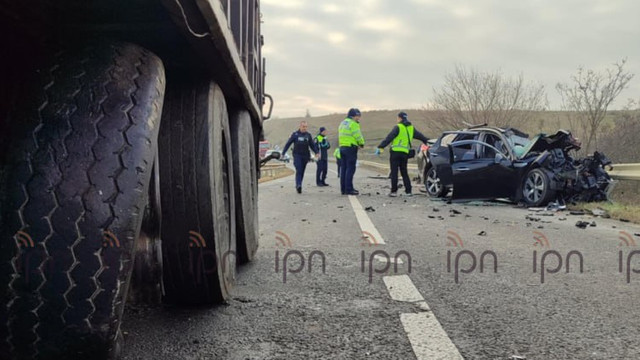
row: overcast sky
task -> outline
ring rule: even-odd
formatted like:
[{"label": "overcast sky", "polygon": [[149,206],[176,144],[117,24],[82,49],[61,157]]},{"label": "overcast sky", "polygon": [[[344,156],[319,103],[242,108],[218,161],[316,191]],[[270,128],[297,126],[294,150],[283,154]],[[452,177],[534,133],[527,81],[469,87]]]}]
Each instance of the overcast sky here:
[{"label": "overcast sky", "polygon": [[261,0],[265,41],[264,54],[267,59],[267,92],[275,97],[274,117],[303,116],[307,108],[314,116],[332,113],[342,113],[352,106],[358,106],[363,110],[384,109],[419,108],[428,102],[433,88],[441,86],[445,74],[453,69],[456,63],[486,71],[502,70],[507,75],[523,74],[525,79],[546,85],[551,109],[560,108],[560,100],[554,86],[559,81],[567,82],[578,66],[602,70],[624,57],[628,58],[627,69],[636,75],[629,88],[620,95],[619,107],[629,98],[640,99],[640,0],[479,0]]}]

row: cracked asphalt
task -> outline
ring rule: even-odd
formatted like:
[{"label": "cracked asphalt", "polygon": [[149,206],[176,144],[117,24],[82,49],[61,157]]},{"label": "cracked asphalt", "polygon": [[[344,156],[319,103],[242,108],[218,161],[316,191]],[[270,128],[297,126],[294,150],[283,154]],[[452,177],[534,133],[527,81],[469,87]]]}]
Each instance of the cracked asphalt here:
[{"label": "cracked asphalt", "polygon": [[[362,193],[358,198],[370,219],[384,239],[385,244],[371,245],[363,236],[348,197],[340,195],[335,171],[330,173],[328,188],[314,187],[315,165],[309,164],[302,195],[295,194],[292,176],[260,184],[260,249],[254,262],[239,269],[231,301],[213,308],[183,309],[160,307],[128,306],[122,327],[125,334],[124,359],[413,359],[415,354],[399,315],[426,311],[415,304],[391,300],[382,278],[403,273],[409,276],[464,359],[508,359],[515,355],[531,359],[640,359],[640,308],[635,303],[640,294],[640,254],[629,256],[636,248],[628,245],[628,235],[640,244],[640,227],[612,220],[559,213],[534,212],[504,203],[449,204],[423,196],[388,198],[389,182],[381,173],[359,167],[354,184]],[[392,259],[401,251],[407,252],[397,266],[374,260],[369,267],[372,252]],[[597,225],[580,229],[574,225],[581,220]],[[286,258],[287,273],[283,273]]]}]

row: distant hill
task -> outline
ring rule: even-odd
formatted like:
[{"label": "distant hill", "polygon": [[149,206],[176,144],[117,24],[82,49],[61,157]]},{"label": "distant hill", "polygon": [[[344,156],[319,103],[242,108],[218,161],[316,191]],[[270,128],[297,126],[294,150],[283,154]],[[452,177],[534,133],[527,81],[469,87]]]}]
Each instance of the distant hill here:
[{"label": "distant hill", "polygon": [[[315,136],[318,132],[319,127],[323,126],[327,128],[329,133],[328,137],[333,147],[337,145],[337,141],[338,127],[340,123],[346,116],[346,114],[333,114],[323,116],[307,118],[302,117],[298,118],[276,119],[266,121],[264,125],[265,131],[265,138],[273,145],[278,145],[282,148],[286,142],[291,133],[297,129],[300,122],[306,120],[309,124],[309,130],[311,134]],[[363,112],[361,123],[361,127],[367,146],[372,151],[384,138],[396,123],[397,113],[401,110],[381,110],[375,111]],[[429,137],[435,137],[438,135],[430,133],[421,110],[407,110],[410,119],[419,130]]]}]

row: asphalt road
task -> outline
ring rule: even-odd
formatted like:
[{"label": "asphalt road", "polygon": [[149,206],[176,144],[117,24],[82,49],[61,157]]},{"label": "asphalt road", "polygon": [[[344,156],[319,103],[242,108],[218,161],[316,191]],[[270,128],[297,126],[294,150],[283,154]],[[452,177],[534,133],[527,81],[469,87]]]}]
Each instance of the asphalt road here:
[{"label": "asphalt road", "polygon": [[[232,301],[212,309],[185,309],[129,307],[124,318],[125,359],[413,359],[509,359],[514,355],[529,359],[640,359],[640,308],[636,303],[640,293],[640,253],[629,258],[634,243],[640,243],[640,227],[616,221],[561,213],[536,213],[504,203],[449,204],[422,196],[388,198],[389,181],[378,173],[359,167],[355,184],[362,194],[355,199],[340,195],[335,171],[330,173],[329,188],[314,187],[315,165],[309,165],[302,195],[295,193],[292,176],[260,185],[261,244],[256,261],[239,271]],[[574,225],[580,220],[596,223],[581,230]],[[623,259],[620,273],[619,252]]]}]

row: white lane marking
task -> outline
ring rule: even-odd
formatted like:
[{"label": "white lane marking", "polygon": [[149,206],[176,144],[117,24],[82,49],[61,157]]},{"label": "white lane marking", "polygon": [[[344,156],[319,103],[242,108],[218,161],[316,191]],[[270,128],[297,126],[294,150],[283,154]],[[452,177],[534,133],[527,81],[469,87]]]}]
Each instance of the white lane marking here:
[{"label": "white lane marking", "polygon": [[411,345],[415,355],[418,360],[429,359],[427,360],[439,359],[464,360],[456,347],[446,333],[431,310],[429,306],[411,280],[409,276],[405,275],[400,275],[396,276],[386,276],[382,278],[392,299],[398,301],[415,303],[422,312],[416,313],[408,313],[400,314],[400,319]]},{"label": "white lane marking", "polygon": [[362,233],[370,233],[373,237],[373,244],[386,244],[384,240],[366,213],[366,212],[358,200],[356,196],[348,195],[349,199],[361,229]]},{"label": "white lane marking", "polygon": [[450,360],[458,359],[462,360],[464,359],[439,323],[434,314],[426,312],[413,314],[401,314],[400,319],[411,344],[415,355],[418,360],[429,359],[427,360],[445,359]]},{"label": "white lane marking", "polygon": [[379,255],[375,255],[374,258],[374,260],[385,263],[389,262],[393,264],[396,263],[400,265],[404,264],[403,260],[401,258],[397,257],[395,259],[390,257]]},{"label": "white lane marking", "polygon": [[386,276],[382,278],[392,299],[397,301],[408,302],[415,302],[424,301],[424,299],[409,277],[408,275],[399,275],[395,276]]}]

